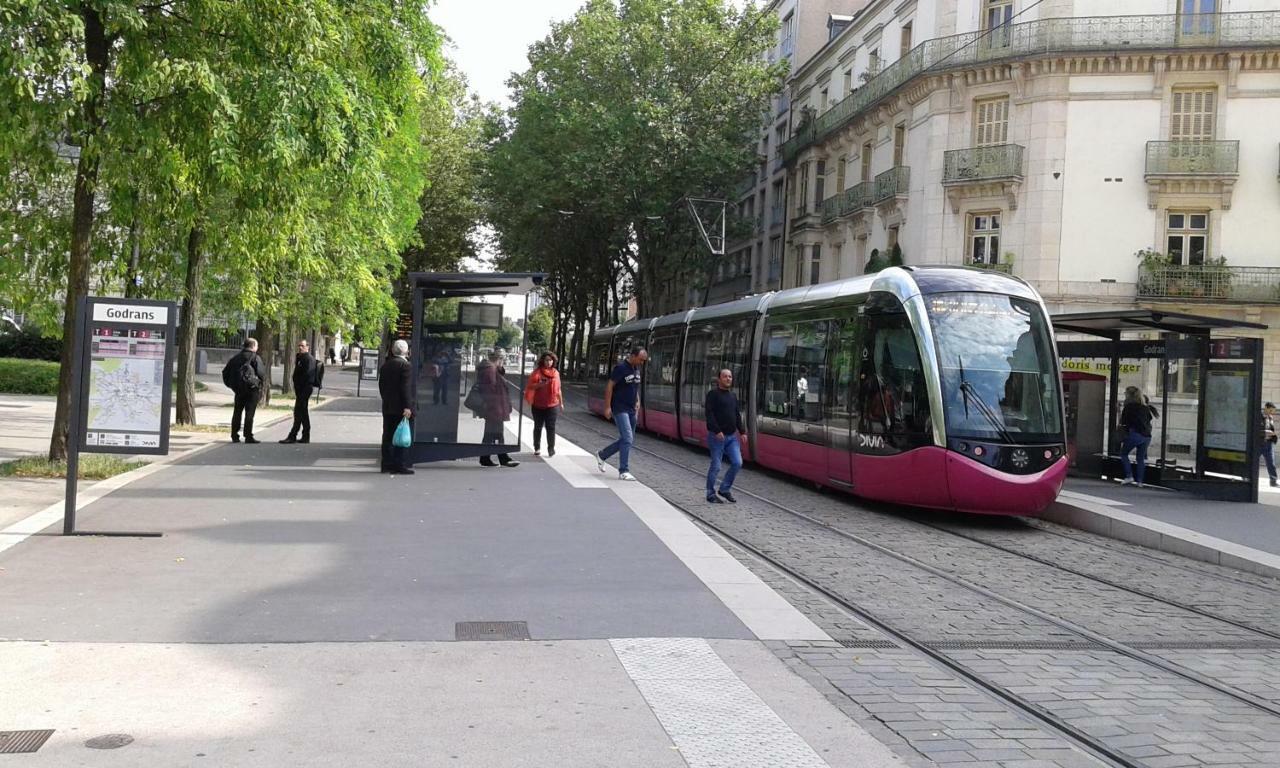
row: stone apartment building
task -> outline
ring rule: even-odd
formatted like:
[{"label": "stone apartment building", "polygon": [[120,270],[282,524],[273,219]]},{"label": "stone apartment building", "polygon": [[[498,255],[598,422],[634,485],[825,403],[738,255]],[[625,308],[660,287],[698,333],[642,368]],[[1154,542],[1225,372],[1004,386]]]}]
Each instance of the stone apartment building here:
[{"label": "stone apartment building", "polygon": [[[1054,312],[1146,307],[1268,323],[1265,396],[1280,394],[1280,0],[873,0],[819,51],[796,68],[790,82],[793,128],[781,155],[786,168],[789,216],[781,275],[785,288],[862,274],[874,251],[885,257],[898,245],[905,264],[965,264],[1003,270],[1033,283]],[[1194,387],[1189,370],[1174,386]]]}]

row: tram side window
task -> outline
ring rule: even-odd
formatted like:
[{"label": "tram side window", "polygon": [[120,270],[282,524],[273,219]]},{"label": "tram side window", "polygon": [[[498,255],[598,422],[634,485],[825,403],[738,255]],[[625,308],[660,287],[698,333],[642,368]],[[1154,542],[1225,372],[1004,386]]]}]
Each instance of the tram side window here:
[{"label": "tram side window", "polygon": [[708,383],[708,388],[713,387],[721,369],[730,369],[734,378],[734,388],[740,403],[744,405],[747,401],[749,383],[748,368],[751,331],[750,324],[746,322],[737,322],[721,331],[722,337],[721,354],[713,370],[708,372],[712,380]]},{"label": "tram side window", "polygon": [[760,386],[759,409],[762,414],[776,418],[792,418],[792,412],[794,385],[792,379],[792,360],[794,333],[794,327],[787,325],[770,325],[766,331],[760,359]]},{"label": "tram side window", "polygon": [[795,368],[794,378],[792,418],[803,421],[822,422],[822,406],[827,367],[826,358],[829,320],[799,322],[795,327],[793,364]]},{"label": "tram side window", "polygon": [[646,405],[650,408],[655,408],[669,412],[673,411],[675,400],[676,362],[679,340],[677,336],[654,338],[649,351],[649,360],[647,364],[644,384]]},{"label": "tram side window", "polygon": [[831,390],[825,403],[827,420],[847,426],[850,420],[856,418],[857,410],[857,401],[854,395],[854,372],[859,346],[859,335],[860,323],[855,317],[833,321],[831,332],[833,343],[831,347],[830,374]]},{"label": "tram side window", "polygon": [[683,398],[685,415],[690,415],[690,409],[693,409],[694,418],[700,418],[704,394],[709,382],[707,371],[707,359],[710,337],[706,331],[690,331],[685,346],[682,383],[684,389]]},{"label": "tram side window", "polygon": [[859,378],[860,432],[870,435],[884,435],[887,447],[903,450],[932,443],[928,394],[914,331],[905,313],[866,314],[866,331],[861,345]]},{"label": "tram side window", "polygon": [[612,368],[609,357],[610,345],[606,342],[597,344],[592,348],[591,355],[592,362],[594,369],[593,374],[596,379],[600,380],[604,380],[608,378]]}]

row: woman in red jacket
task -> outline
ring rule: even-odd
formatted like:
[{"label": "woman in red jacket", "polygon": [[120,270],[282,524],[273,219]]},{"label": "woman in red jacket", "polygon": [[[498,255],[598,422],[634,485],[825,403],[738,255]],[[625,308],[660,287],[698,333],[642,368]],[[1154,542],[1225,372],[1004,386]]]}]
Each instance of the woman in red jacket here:
[{"label": "woman in red jacket", "polygon": [[555,354],[546,350],[538,359],[537,369],[528,377],[525,389],[525,400],[530,405],[534,423],[533,438],[534,452],[535,456],[540,455],[541,435],[545,425],[547,436],[548,456],[555,456],[555,434],[557,413],[563,408],[560,377],[556,368],[557,358]]}]

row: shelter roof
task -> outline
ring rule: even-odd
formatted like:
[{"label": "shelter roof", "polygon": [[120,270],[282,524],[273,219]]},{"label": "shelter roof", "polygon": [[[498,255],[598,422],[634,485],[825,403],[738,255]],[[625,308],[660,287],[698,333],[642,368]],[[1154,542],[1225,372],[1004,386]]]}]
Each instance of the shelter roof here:
[{"label": "shelter roof", "polygon": [[1264,324],[1205,316],[1148,309],[1135,309],[1094,312],[1058,314],[1050,318],[1056,331],[1080,333],[1118,340],[1124,332],[1152,331],[1156,330],[1187,335],[1208,336],[1212,331],[1233,328],[1256,330],[1265,330],[1269,327]]}]

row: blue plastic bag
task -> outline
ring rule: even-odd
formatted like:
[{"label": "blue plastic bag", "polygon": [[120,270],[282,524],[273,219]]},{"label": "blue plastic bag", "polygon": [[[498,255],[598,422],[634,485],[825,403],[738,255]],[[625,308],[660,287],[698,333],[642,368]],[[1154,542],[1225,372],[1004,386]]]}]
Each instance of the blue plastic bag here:
[{"label": "blue plastic bag", "polygon": [[393,434],[392,445],[398,448],[409,448],[412,443],[412,434],[408,418],[403,418]]}]

